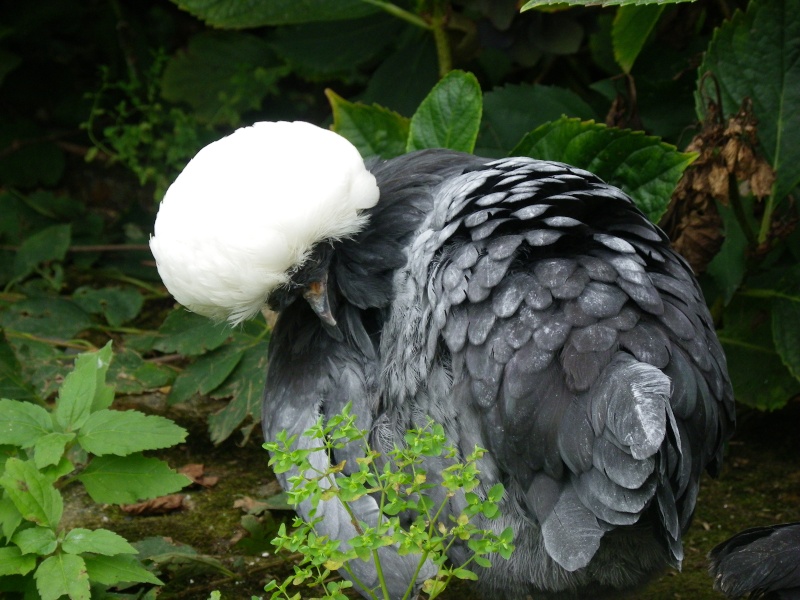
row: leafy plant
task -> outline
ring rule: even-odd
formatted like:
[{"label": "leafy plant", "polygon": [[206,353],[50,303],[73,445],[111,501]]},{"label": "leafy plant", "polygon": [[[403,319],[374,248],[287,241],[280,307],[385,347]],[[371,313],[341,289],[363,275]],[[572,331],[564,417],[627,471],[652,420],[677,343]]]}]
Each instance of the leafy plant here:
[{"label": "leafy plant", "polygon": [[[276,473],[290,472],[289,502],[297,505],[308,500],[312,507],[310,522],[296,518],[290,533],[283,523],[273,542],[277,548],[303,554],[300,563],[283,583],[272,581],[265,588],[273,600],[299,598],[288,591],[291,586],[322,587],[324,599],[343,599],[342,590],[352,586],[350,581],[327,581],[332,570],[343,569],[353,581],[374,598],[389,599],[378,549],[394,545],[400,555],[419,555],[418,574],[428,559],[437,567],[436,574],[424,582],[422,590],[432,599],[440,595],[454,578],[476,580],[478,576],[468,568],[472,562],[487,569],[492,564],[485,556],[493,553],[507,560],[513,551],[513,530],[509,527],[499,534],[478,527],[471,522],[478,513],[492,520],[500,515],[498,505],[504,493],[503,484],[496,484],[482,497],[474,491],[480,484],[477,463],[486,451],[478,447],[460,462],[457,449],[449,445],[442,426],[429,421],[426,426],[411,430],[405,436],[405,446],[392,450],[385,458],[368,446],[366,431],[359,429],[348,405],[341,413],[325,421],[322,417],[302,435],[320,443],[320,447],[306,448],[302,443],[295,447],[298,437],[282,432],[276,441],[263,444],[271,454],[270,464]],[[321,502],[340,501],[350,516],[358,534],[344,547],[341,542],[318,534],[315,527],[323,517],[313,517]],[[355,466],[342,463],[319,469],[312,464],[312,455],[320,451],[328,456],[350,444],[360,444],[364,453]],[[354,560],[373,561],[379,578],[379,588],[371,590],[360,581],[349,565]],[[375,496],[380,508],[375,524],[360,521],[351,504],[368,494]],[[466,543],[472,554],[462,566],[447,564],[447,552],[453,545]],[[426,458],[443,457],[450,464],[437,474],[441,482],[430,482],[425,467]],[[451,498],[462,493],[467,504],[462,514],[444,520],[442,516]],[[413,515],[407,527],[400,524],[400,514]],[[415,587],[413,580],[402,598],[411,598]],[[433,494],[431,489],[442,487],[445,493]],[[343,474],[348,467],[352,473]]]},{"label": "leafy plant", "polygon": [[108,587],[123,582],[161,584],[160,580],[143,567],[134,556],[137,552],[124,538],[106,529],[65,528],[61,525],[64,500],[59,488],[79,480],[96,503],[128,503],[177,491],[189,483],[188,478],[173,471],[160,460],[143,456],[142,451],[169,447],[185,440],[186,431],[166,418],[146,415],[137,411],[118,411],[109,408],[114,398],[114,388],[105,382],[112,356],[110,342],[102,350],[78,355],[74,369],[65,377],[52,413],[33,403],[7,399],[0,400],[0,436],[4,440],[0,481],[0,590],[26,592],[35,589],[43,600],[55,600],[65,595],[72,600],[89,599],[92,586]]}]

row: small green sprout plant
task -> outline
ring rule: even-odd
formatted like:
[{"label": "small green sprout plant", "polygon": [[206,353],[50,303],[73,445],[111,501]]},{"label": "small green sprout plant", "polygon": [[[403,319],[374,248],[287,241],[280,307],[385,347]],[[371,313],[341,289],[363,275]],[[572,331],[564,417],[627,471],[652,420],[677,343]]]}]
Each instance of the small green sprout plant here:
[{"label": "small green sprout plant", "polygon": [[[290,503],[297,505],[308,500],[313,508],[309,523],[295,517],[292,532],[282,524],[273,542],[277,548],[301,554],[300,563],[294,567],[294,574],[281,583],[272,580],[264,589],[272,592],[271,600],[298,600],[301,594],[288,591],[291,586],[322,588],[322,599],[341,600],[346,598],[343,591],[354,583],[330,579],[331,571],[341,569],[373,599],[390,600],[378,551],[382,547],[394,545],[400,555],[419,554],[418,574],[428,559],[438,568],[436,574],[424,582],[422,590],[431,600],[440,595],[454,578],[475,580],[478,576],[469,569],[471,563],[483,567],[492,567],[487,555],[496,554],[507,560],[513,551],[513,531],[508,527],[499,536],[492,531],[478,528],[471,520],[479,513],[492,520],[499,515],[498,503],[505,492],[501,484],[494,485],[483,498],[474,492],[479,483],[477,464],[486,451],[478,447],[461,462],[457,461],[458,451],[448,443],[442,426],[430,421],[426,426],[409,431],[405,437],[406,446],[392,450],[387,460],[368,446],[366,431],[358,428],[348,405],[342,413],[325,421],[321,418],[303,434],[320,444],[313,448],[296,448],[297,437],[282,432],[276,441],[263,444],[272,455],[270,464],[276,473],[292,472],[288,494]],[[316,527],[322,517],[313,517],[320,502],[330,501],[339,498],[350,516],[358,534],[346,544],[317,534]],[[363,444],[364,452],[352,474],[344,475],[345,463],[332,464],[323,470],[314,467],[310,458],[313,453],[322,451],[329,455],[351,443]],[[352,508],[352,503],[367,494],[374,495],[379,506],[379,516],[375,526],[360,521]],[[353,560],[374,561],[380,586],[370,591],[357,577],[348,564]],[[466,543],[473,555],[463,564],[455,567],[447,562],[447,551],[456,543]],[[423,464],[428,457],[445,457],[449,465],[438,474],[436,483],[430,481]],[[463,492],[467,507],[460,515],[443,515],[450,499]],[[400,514],[411,514],[414,518],[410,525],[400,526]],[[414,585],[412,580],[402,599],[414,597]],[[437,504],[430,490],[441,487],[436,496],[445,498]]]},{"label": "small green sprout plant", "polygon": [[114,397],[114,387],[104,382],[112,354],[110,343],[99,351],[78,355],[74,369],[65,377],[52,412],[37,404],[6,399],[0,400],[0,596],[14,592],[26,598],[86,600],[104,597],[106,588],[123,582],[161,584],[133,555],[138,553],[123,537],[107,529],[67,528],[61,525],[64,503],[60,489],[76,480],[81,482],[94,502],[114,504],[129,503],[178,491],[189,483],[188,478],[173,471],[161,460],[142,456],[142,451],[168,447],[183,441],[188,433],[169,419],[132,410],[120,411],[109,409]]}]

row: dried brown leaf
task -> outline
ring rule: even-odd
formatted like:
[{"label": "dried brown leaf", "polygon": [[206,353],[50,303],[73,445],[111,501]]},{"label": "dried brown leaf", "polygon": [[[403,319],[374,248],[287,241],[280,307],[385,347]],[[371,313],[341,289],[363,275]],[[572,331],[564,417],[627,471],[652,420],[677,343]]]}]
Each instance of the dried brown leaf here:
[{"label": "dried brown leaf", "polygon": [[121,505],[120,507],[123,512],[133,515],[157,515],[170,513],[185,507],[185,495],[179,494],[171,494],[173,495],[163,496],[135,504]]}]

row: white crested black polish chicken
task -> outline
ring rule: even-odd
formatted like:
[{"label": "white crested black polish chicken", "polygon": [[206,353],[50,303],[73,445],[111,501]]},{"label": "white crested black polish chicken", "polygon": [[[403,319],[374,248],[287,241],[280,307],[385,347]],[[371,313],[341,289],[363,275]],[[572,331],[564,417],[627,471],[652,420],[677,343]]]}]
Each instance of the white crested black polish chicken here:
[{"label": "white crested black polish chicken", "polygon": [[[499,520],[476,523],[499,532],[511,525],[516,549],[510,560],[494,559],[492,568],[477,570],[483,598],[597,598],[640,586],[669,565],[681,565],[683,536],[694,512],[701,472],[717,473],[734,420],[733,398],[724,356],[699,287],[685,261],[670,249],[669,239],[642,214],[627,195],[588,172],[559,163],[520,158],[492,160],[446,150],[427,150],[365,165],[353,146],[338,135],[307,123],[262,123],[242,129],[202,150],[170,188],[160,208],[151,245],[162,279],[179,303],[201,314],[238,323],[268,305],[280,313],[271,340],[262,424],[268,440],[284,429],[299,435],[321,415],[338,414],[348,401],[379,452],[403,442],[403,433],[431,418],[443,425],[450,442],[467,454],[478,444],[489,451],[480,462],[481,494],[500,481],[506,488]],[[399,556],[390,548],[381,551],[390,592],[399,599],[412,577],[418,556]],[[354,532],[348,516],[335,500],[321,506],[323,532],[346,541]],[[378,585],[372,564],[355,560],[351,565],[366,586]],[[355,508],[362,521],[374,520],[378,505],[368,496]],[[449,557],[457,563],[469,556],[467,547],[454,547]],[[449,502],[450,514],[459,515],[465,503],[458,495]],[[430,567],[419,572],[419,582],[432,574]]]},{"label": "white crested black polish chicken", "polygon": [[796,522],[750,528],[740,532],[714,548],[710,553],[710,572],[714,580],[714,588],[732,599],[747,598],[754,600],[800,600],[800,523]]}]

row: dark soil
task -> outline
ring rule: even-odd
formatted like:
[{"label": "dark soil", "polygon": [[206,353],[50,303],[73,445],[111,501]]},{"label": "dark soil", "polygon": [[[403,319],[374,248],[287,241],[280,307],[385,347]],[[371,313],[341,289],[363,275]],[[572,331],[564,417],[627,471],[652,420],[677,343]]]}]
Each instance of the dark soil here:
[{"label": "dark soil", "polygon": [[[212,590],[221,590],[223,600],[248,599],[253,595],[267,597],[262,591],[265,581],[275,578],[281,579],[291,572],[291,559],[274,555],[269,547],[249,537],[254,554],[248,555],[236,541],[249,536],[240,524],[245,511],[233,506],[236,499],[263,498],[274,493],[274,479],[267,465],[267,456],[260,446],[260,433],[257,429],[252,438],[240,447],[232,439],[217,447],[210,443],[205,432],[205,417],[220,404],[199,402],[188,407],[173,407],[166,411],[160,396],[124,399],[128,406],[166,414],[191,431],[188,442],[162,455],[175,469],[186,463],[204,463],[207,474],[220,477],[214,487],[188,489],[185,509],[167,515],[131,517],[114,506],[99,507],[91,503],[78,485],[64,492],[73,513],[71,526],[77,524],[114,529],[132,542],[152,536],[165,536],[177,543],[188,544],[200,553],[218,559],[233,575],[203,565],[164,571],[161,576],[167,583],[159,597],[164,600],[184,599],[205,600]],[[769,414],[740,410],[737,435],[730,445],[722,475],[716,480],[707,477],[703,484],[693,525],[685,541],[686,558],[681,572],[668,572],[634,597],[646,600],[719,599],[723,597],[712,590],[712,579],[707,575],[706,556],[711,548],[734,533],[748,527],[800,519],[800,434],[800,400],[796,400],[783,410]],[[265,528],[264,539],[270,539],[277,522],[290,520],[291,512],[275,511],[259,517]],[[467,600],[473,594],[465,583],[445,593],[444,598]]]}]

